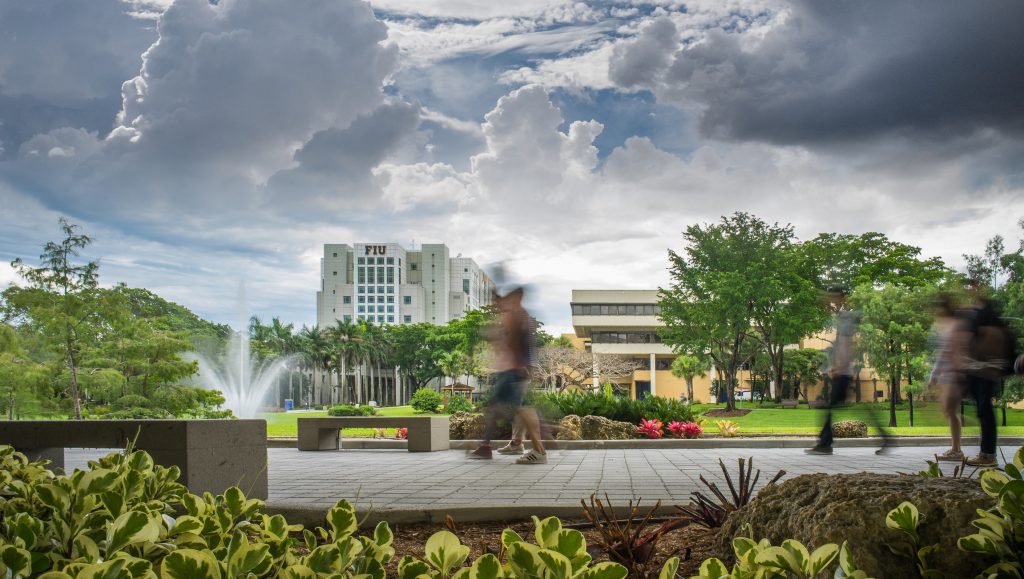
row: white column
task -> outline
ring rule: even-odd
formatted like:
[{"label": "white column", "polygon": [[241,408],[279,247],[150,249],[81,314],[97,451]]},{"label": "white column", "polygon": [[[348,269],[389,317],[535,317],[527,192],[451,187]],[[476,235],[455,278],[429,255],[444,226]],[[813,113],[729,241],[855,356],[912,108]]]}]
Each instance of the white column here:
[{"label": "white column", "polygon": [[649,358],[650,370],[650,394],[653,396],[657,395],[656,386],[656,363],[655,354],[651,353]]}]

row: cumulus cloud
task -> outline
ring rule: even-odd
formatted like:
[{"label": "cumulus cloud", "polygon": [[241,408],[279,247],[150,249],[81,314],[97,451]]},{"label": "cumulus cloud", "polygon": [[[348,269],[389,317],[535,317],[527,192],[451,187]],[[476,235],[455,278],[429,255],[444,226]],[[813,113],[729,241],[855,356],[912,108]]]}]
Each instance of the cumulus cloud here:
[{"label": "cumulus cloud", "polygon": [[156,38],[153,21],[133,16],[133,8],[118,0],[97,0],[86,2],[71,0],[36,0],[29,2],[12,1],[0,3],[0,146],[0,160],[16,153],[23,142],[34,135],[67,126],[84,128],[89,131],[109,131],[120,102],[120,83],[138,72],[141,61],[140,55]]},{"label": "cumulus cloud", "polygon": [[612,77],[622,88],[651,88],[661,99],[700,108],[703,133],[714,137],[738,140],[752,139],[783,144],[845,142],[903,133],[944,137],[990,128],[1019,134],[1024,127],[1024,62],[1018,57],[1024,50],[1017,24],[1024,15],[1024,5],[1008,0],[979,5],[950,1],[925,4],[909,1],[822,3],[807,0],[776,8],[777,17],[756,32],[716,27],[691,41],[673,42],[680,30],[666,18],[646,28],[637,38],[617,49],[610,64]]}]

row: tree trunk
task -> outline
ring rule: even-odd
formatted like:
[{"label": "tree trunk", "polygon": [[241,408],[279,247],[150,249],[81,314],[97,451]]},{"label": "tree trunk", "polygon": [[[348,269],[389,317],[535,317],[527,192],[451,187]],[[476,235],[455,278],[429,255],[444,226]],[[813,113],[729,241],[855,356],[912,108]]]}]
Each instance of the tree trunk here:
[{"label": "tree trunk", "polygon": [[913,394],[908,391],[907,396],[909,407],[909,426],[912,427],[914,426],[914,413]]},{"label": "tree trunk", "polygon": [[729,368],[725,374],[726,374],[725,388],[727,388],[726,411],[736,411],[734,382],[736,374],[735,368]]},{"label": "tree trunk", "polygon": [[687,398],[692,405],[693,401],[693,377],[686,379],[687,391]]},{"label": "tree trunk", "polygon": [[898,378],[893,378],[890,382],[889,405],[889,422],[888,426],[892,428],[897,426],[896,409],[896,400],[895,396],[898,389]]},{"label": "tree trunk", "polygon": [[70,374],[70,389],[73,402],[73,412],[75,420],[82,420],[80,393],[79,392],[79,386],[77,380],[77,367],[72,357],[69,354],[68,363]]}]

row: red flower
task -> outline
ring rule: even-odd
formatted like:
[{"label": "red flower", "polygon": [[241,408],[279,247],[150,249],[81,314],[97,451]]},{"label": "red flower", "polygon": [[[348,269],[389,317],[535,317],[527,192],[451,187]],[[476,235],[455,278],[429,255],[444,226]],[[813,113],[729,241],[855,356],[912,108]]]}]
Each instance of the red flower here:
[{"label": "red flower", "polygon": [[662,427],[663,425],[661,421],[656,419],[649,420],[645,419],[641,419],[641,424],[637,428],[638,433],[643,435],[650,439],[659,439],[663,437]]},{"label": "red flower", "polygon": [[396,436],[398,439],[403,439],[403,440],[408,438],[408,428],[404,427],[401,427],[397,429]]}]

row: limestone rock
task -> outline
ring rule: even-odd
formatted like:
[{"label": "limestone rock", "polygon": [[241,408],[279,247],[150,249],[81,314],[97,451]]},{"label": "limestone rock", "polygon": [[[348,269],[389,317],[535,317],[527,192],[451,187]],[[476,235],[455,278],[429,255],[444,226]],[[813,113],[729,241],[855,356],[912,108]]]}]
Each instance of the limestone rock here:
[{"label": "limestone rock", "polygon": [[581,418],[581,435],[583,439],[590,440],[618,440],[631,439],[636,437],[636,427],[630,423],[614,421],[603,417],[590,415]]},{"label": "limestone rock", "polygon": [[[459,411],[450,415],[449,422],[449,437],[453,440],[482,440],[485,430],[485,420],[483,415]],[[512,429],[509,420],[502,419],[496,424],[495,440],[510,439]]]},{"label": "limestone rock", "polygon": [[580,440],[582,437],[582,429],[581,418],[576,415],[567,415],[561,419],[559,423],[556,438],[560,440]]},{"label": "limestone rock", "polygon": [[866,437],[868,433],[866,422],[859,420],[842,420],[832,424],[832,430],[834,438],[851,438]]},{"label": "limestone rock", "polygon": [[886,514],[906,499],[916,505],[921,515],[919,530],[922,545],[941,544],[935,564],[949,577],[973,577],[986,566],[983,559],[956,548],[956,539],[974,532],[969,522],[976,518],[976,509],[990,508],[994,501],[983,493],[977,479],[934,478],[863,473],[830,475],[818,473],[800,476],[764,489],[750,504],[730,515],[716,539],[716,554],[724,560],[733,561],[731,538],[744,532],[744,526],[750,523],[755,539],[767,538],[776,546],[789,537],[798,540],[811,550],[823,544],[849,542],[855,564],[870,577],[917,577],[913,562],[894,556],[885,543],[902,540],[902,533],[885,527]]}]

